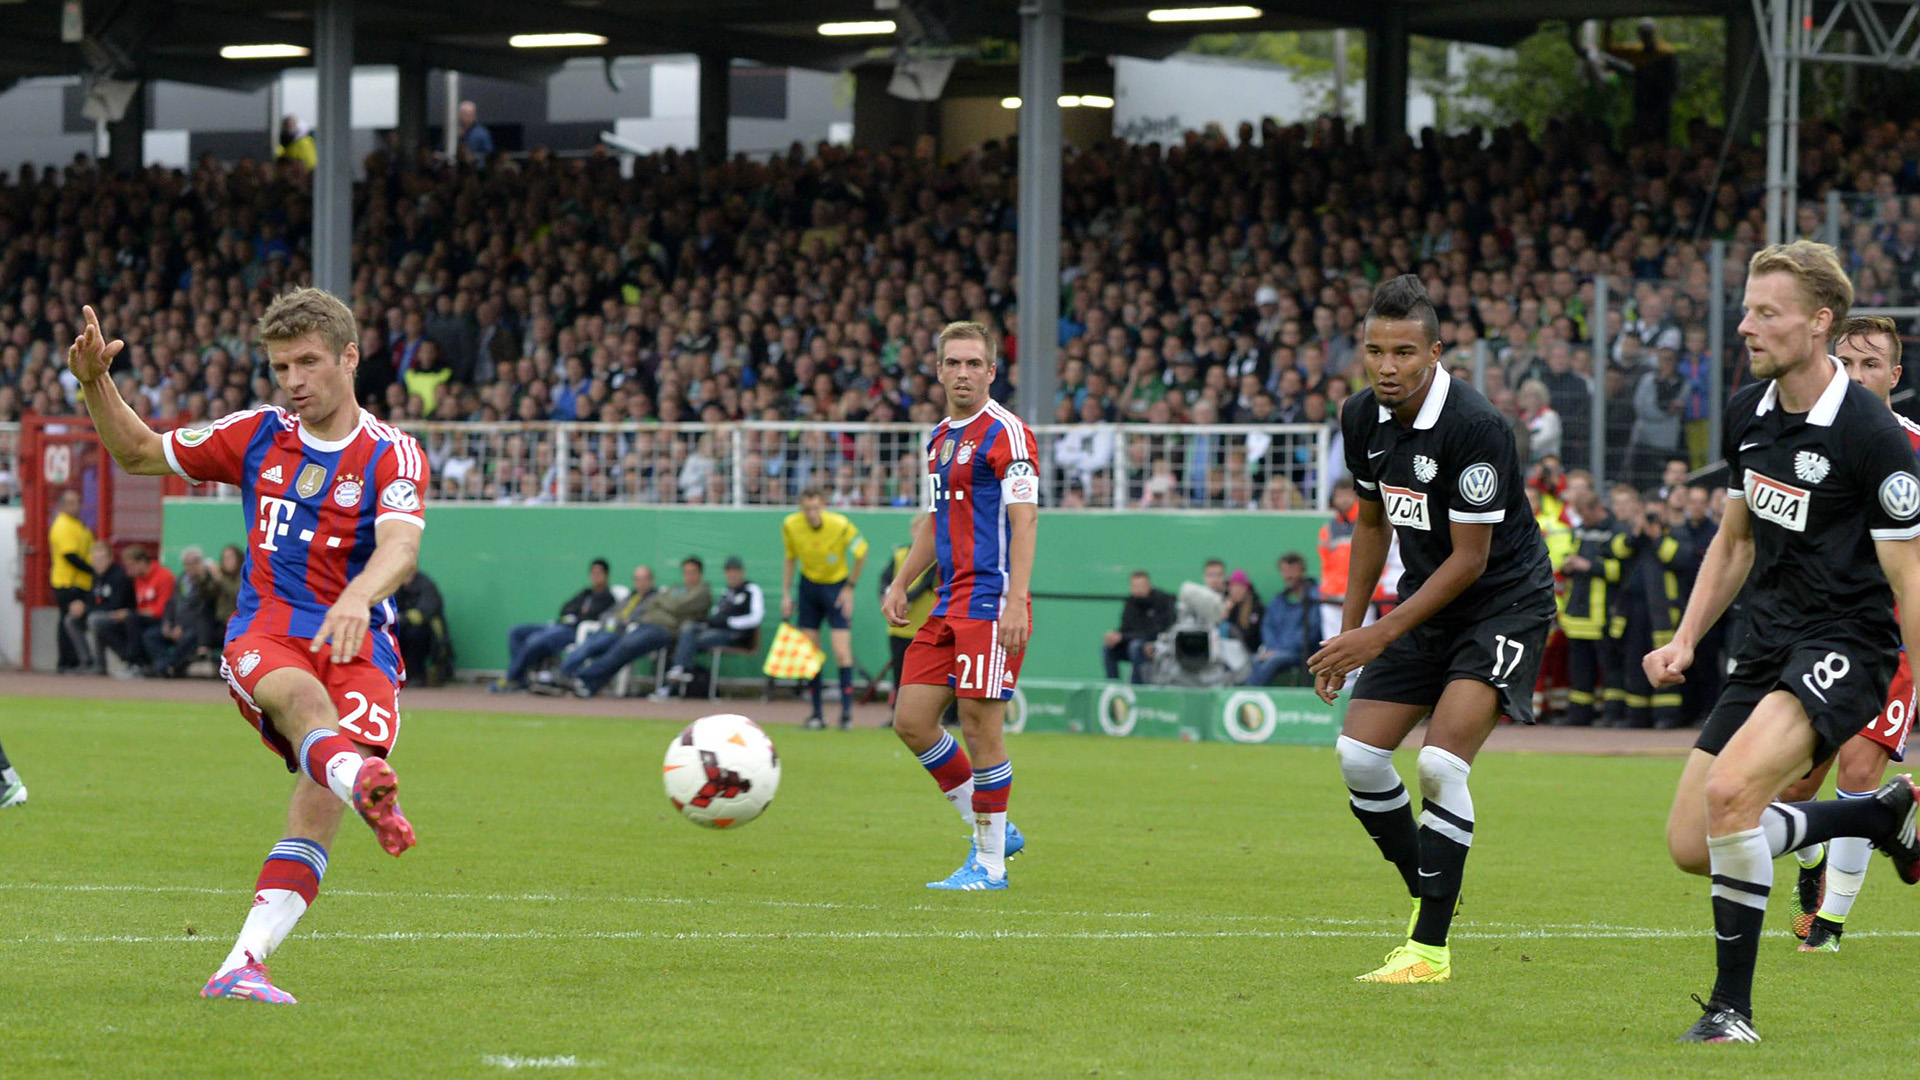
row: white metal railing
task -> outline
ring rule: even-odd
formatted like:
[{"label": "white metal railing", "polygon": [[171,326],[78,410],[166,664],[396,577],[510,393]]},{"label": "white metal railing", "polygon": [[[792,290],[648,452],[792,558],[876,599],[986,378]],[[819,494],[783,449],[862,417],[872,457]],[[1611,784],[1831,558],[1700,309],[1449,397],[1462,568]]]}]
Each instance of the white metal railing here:
[{"label": "white metal railing", "polygon": [[[403,426],[420,440],[433,470],[432,497],[441,501],[508,503],[747,506],[791,506],[805,487],[816,486],[838,507],[914,507],[920,502],[927,428],[919,425],[801,423],[661,424],[411,422]],[[1035,462],[1043,483],[1043,504],[1052,509],[1323,509],[1340,462],[1327,469],[1335,435],[1332,425],[1102,425],[1036,426]],[[192,489],[195,495],[232,495],[232,489],[211,485]]]}]

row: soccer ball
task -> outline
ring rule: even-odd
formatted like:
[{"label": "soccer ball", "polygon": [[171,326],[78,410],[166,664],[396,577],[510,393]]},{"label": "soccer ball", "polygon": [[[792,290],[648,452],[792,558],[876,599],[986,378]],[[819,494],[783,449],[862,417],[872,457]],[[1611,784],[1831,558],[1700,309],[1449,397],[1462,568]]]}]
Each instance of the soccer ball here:
[{"label": "soccer ball", "polygon": [[687,819],[704,827],[723,828],[751,821],[762,813],[776,793],[780,778],[779,758],[771,740],[755,722],[741,715],[723,714],[704,717],[691,723],[670,742],[663,765],[663,781],[668,799]]}]

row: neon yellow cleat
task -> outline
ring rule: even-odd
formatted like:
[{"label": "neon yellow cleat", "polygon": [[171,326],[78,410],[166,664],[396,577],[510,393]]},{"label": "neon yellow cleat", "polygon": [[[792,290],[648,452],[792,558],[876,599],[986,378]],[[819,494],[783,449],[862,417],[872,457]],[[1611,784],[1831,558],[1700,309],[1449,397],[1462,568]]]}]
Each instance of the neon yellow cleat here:
[{"label": "neon yellow cleat", "polygon": [[1449,949],[1445,946],[1433,947],[1410,941],[1388,953],[1381,968],[1357,977],[1355,981],[1395,984],[1438,983],[1451,981]]}]

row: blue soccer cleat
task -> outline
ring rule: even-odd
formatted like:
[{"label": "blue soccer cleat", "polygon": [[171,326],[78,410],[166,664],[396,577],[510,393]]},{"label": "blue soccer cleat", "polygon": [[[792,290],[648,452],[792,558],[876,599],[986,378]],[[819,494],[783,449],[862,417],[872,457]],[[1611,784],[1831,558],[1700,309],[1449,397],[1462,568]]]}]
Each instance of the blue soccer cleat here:
[{"label": "blue soccer cleat", "polygon": [[976,862],[970,860],[943,881],[926,883],[928,888],[937,890],[970,891],[1003,890],[1009,888],[1007,878],[992,879],[988,877],[986,871]]},{"label": "blue soccer cleat", "polygon": [[[1009,821],[1006,827],[1006,837],[1003,858],[1010,860],[1025,849],[1026,843],[1023,835],[1013,823]],[[978,846],[976,841],[971,842],[967,863],[973,863],[978,861]]]}]

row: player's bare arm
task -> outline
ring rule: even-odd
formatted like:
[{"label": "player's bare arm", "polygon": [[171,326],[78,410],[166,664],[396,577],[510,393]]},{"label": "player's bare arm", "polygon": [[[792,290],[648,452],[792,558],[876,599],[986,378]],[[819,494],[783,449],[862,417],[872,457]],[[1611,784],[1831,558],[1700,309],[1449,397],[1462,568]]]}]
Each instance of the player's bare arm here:
[{"label": "player's bare arm", "polygon": [[1684,683],[1684,672],[1691,666],[1698,641],[1722,616],[1747,579],[1754,560],[1752,522],[1744,499],[1727,499],[1722,526],[1708,547],[1679,628],[1670,642],[1646,655],[1642,662],[1649,680],[1657,689]]},{"label": "player's bare arm", "polygon": [[793,591],[793,585],[796,566],[796,559],[791,555],[787,555],[783,560],[782,591],[782,620],[791,620],[794,614],[795,606]]},{"label": "player's bare arm", "polygon": [[[1361,498],[1350,543],[1348,587],[1342,610],[1342,634],[1333,640],[1338,641],[1363,622],[1390,550],[1393,533],[1381,502]],[[1345,672],[1337,672],[1319,663],[1326,651],[1325,647],[1309,659],[1309,670],[1315,677],[1315,689],[1322,699],[1331,703],[1344,684]]]},{"label": "player's bare arm", "polygon": [[310,652],[319,652],[326,642],[331,641],[331,658],[334,663],[345,663],[358,654],[369,626],[371,609],[389,597],[410,577],[417,562],[421,533],[419,525],[403,520],[391,519],[376,526],[376,548],[361,573],[347,584],[334,604],[330,607],[309,646]]},{"label": "player's bare arm", "polygon": [[1876,556],[1894,594],[1902,642],[1908,656],[1920,655],[1920,605],[1920,538],[1909,540],[1875,541]]},{"label": "player's bare arm", "polygon": [[1037,506],[1025,503],[1014,503],[1006,507],[1010,529],[1008,590],[1005,600],[1005,609],[1001,615],[999,635],[1000,643],[1009,653],[1023,652],[1030,635],[1029,611],[1030,582],[1037,537]]},{"label": "player's bare arm", "polygon": [[910,603],[903,585],[915,580],[933,564],[936,554],[932,515],[926,515],[915,529],[909,553],[890,585],[882,603],[883,614],[892,626],[906,626],[909,621],[908,610]]},{"label": "player's bare arm", "polygon": [[123,469],[133,475],[165,475],[172,472],[165,455],[164,437],[152,430],[123,400],[109,373],[112,361],[125,347],[123,339],[106,340],[93,307],[83,306],[85,326],[69,348],[68,366],[79,382],[84,402],[104,446]]},{"label": "player's bare arm", "polygon": [[[1485,573],[1494,529],[1488,524],[1449,522],[1452,552],[1410,598],[1371,626],[1347,630],[1319,650],[1309,661],[1310,670],[1325,671],[1336,684],[1350,672],[1375,659],[1387,646],[1453,602]],[[1378,576],[1377,570],[1363,595],[1370,597]],[[1354,591],[1350,585],[1349,604]]]}]

